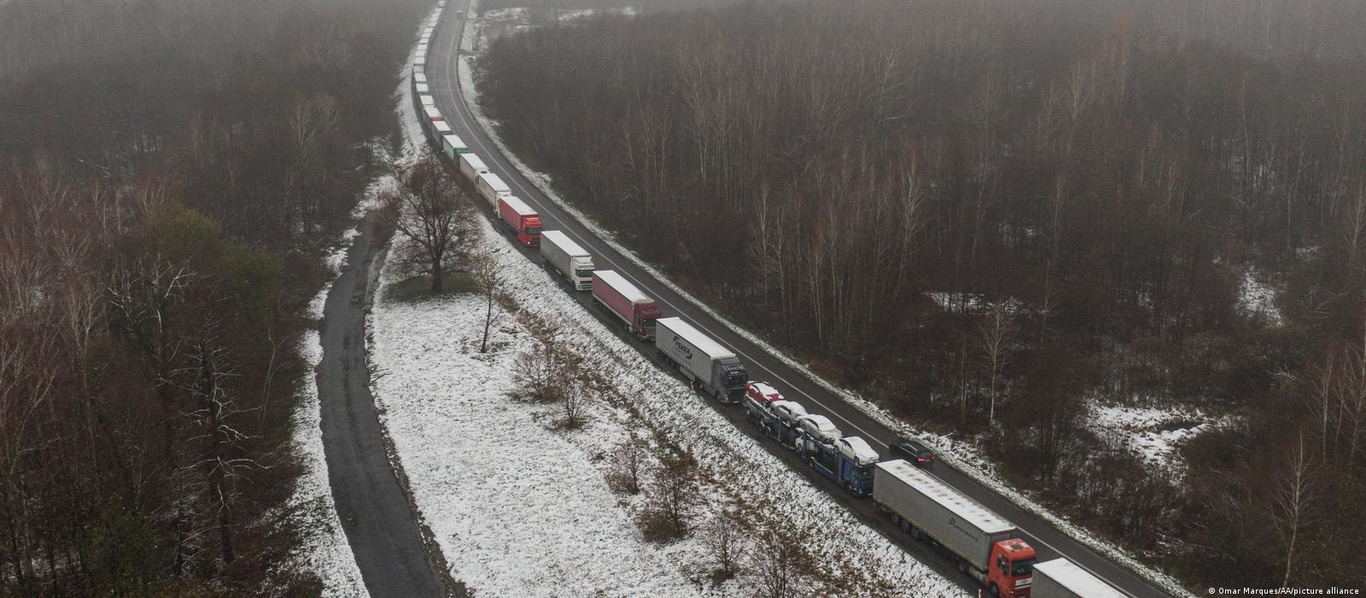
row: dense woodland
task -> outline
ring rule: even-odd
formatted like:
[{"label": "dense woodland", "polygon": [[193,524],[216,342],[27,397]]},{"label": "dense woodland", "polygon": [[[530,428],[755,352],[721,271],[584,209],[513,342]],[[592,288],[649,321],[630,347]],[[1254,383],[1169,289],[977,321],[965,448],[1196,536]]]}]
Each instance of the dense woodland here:
[{"label": "dense woodland", "polygon": [[288,441],[297,388],[313,381],[297,352],[307,302],[322,283],[321,246],[334,236],[375,170],[367,141],[394,133],[393,90],[426,2],[403,0],[386,2],[289,0],[273,2],[12,0],[0,4],[0,595],[317,595],[318,578],[286,557],[308,530],[309,517],[286,503],[298,473]]},{"label": "dense woodland", "polygon": [[[769,2],[678,14],[607,18],[502,38],[493,44],[479,74],[486,105],[512,144],[576,203],[697,293],[796,353],[818,370],[929,427],[977,439],[1013,482],[1197,586],[1366,585],[1366,529],[1366,293],[1366,4],[1355,1],[1069,1],[858,0],[851,2]],[[1107,449],[1085,426],[1089,401],[1198,407],[1233,421],[1186,444],[1184,477],[1149,471],[1136,456]],[[1250,275],[1276,290],[1277,319],[1239,307],[1240,291]]]}]

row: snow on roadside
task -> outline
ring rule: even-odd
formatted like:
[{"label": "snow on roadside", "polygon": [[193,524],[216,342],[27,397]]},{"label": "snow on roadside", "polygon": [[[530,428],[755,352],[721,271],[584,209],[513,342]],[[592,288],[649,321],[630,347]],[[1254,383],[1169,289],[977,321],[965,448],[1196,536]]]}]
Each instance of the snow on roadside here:
[{"label": "snow on roadside", "polygon": [[[471,27],[465,27],[461,45],[462,54],[457,65],[462,98],[468,109],[505,158],[517,168],[518,172],[565,212],[654,278],[734,332],[799,372],[811,380],[899,434],[921,436],[942,449],[941,460],[1013,502],[1019,507],[1035,514],[1080,542],[1131,570],[1173,595],[1194,598],[1177,580],[1157,569],[1140,562],[1125,550],[1096,536],[1087,530],[1054,513],[1003,482],[995,466],[974,443],[943,435],[925,433],[894,417],[883,408],[847,389],[838,387],[819,376],[793,357],[750,332],[678,286],[656,268],[616,241],[616,236],[561,197],[555,190],[550,175],[531,169],[510,150],[480,106],[473,75],[473,62],[478,54],[474,49],[487,46]],[[477,0],[471,0],[468,15],[475,15]],[[467,23],[476,24],[478,20],[472,19]]]}]

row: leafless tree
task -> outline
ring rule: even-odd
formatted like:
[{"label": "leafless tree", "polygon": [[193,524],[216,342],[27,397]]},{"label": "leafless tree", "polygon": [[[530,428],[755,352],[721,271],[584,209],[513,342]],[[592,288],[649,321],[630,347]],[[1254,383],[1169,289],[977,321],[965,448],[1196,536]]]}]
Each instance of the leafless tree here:
[{"label": "leafless tree", "polygon": [[701,538],[718,567],[722,576],[729,578],[735,574],[739,557],[746,552],[746,540],[740,526],[740,522],[731,512],[723,510],[716,514],[703,525]]},{"label": "leafless tree", "polygon": [[1297,445],[1289,455],[1288,463],[1278,476],[1273,487],[1269,509],[1278,534],[1285,546],[1283,587],[1289,587],[1302,533],[1309,523],[1309,514],[1317,495],[1316,470],[1305,447],[1303,433],[1300,433]]},{"label": "leafless tree", "polygon": [[629,494],[638,494],[641,489],[641,477],[645,470],[649,454],[646,442],[631,431],[623,441],[617,445],[610,457],[609,483],[614,487]]},{"label": "leafless tree", "polygon": [[804,581],[810,568],[809,557],[802,544],[802,540],[797,533],[784,528],[773,526],[764,530],[750,552],[750,566],[756,576],[761,595],[767,598],[787,598],[803,595]]},{"label": "leafless tree", "polygon": [[498,304],[505,292],[505,276],[497,255],[498,249],[493,249],[475,255],[470,258],[470,273],[484,298],[486,313],[479,353],[487,353],[492,332],[504,313]]},{"label": "leafless tree", "polygon": [[591,384],[581,379],[570,379],[556,394],[563,417],[563,428],[571,430],[580,428],[583,423],[585,410],[597,399],[597,391]]},{"label": "leafless tree", "polygon": [[1003,369],[1007,364],[1015,344],[1016,329],[1010,303],[1005,301],[992,303],[979,327],[979,332],[981,347],[989,372],[988,396],[989,400],[989,422],[995,423],[996,407],[998,400],[998,382]]},{"label": "leafless tree", "polygon": [[403,183],[395,196],[391,198],[396,211],[394,223],[397,230],[412,242],[415,248],[404,257],[431,277],[431,291],[436,294],[443,291],[444,278],[452,257],[457,258],[467,252],[479,229],[474,225],[472,206],[451,177],[447,175],[439,159],[428,156],[397,176]]},{"label": "leafless tree", "polygon": [[700,502],[701,497],[696,478],[696,462],[689,454],[676,454],[662,457],[647,498],[647,508],[664,526],[668,538],[678,538],[687,535],[689,528],[689,521],[694,510]]}]

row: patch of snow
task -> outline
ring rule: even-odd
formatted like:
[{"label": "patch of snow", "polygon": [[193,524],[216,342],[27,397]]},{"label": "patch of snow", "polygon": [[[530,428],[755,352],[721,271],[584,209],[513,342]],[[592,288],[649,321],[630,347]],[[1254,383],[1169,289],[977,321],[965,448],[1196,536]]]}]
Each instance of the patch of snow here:
[{"label": "patch of snow", "polygon": [[[944,311],[977,314],[988,313],[993,307],[993,303],[986,301],[982,294],[950,292],[927,292],[923,293]],[[1012,315],[1021,313],[1025,306],[1021,301],[1012,297],[1004,301],[1005,312]]]},{"label": "patch of snow", "polygon": [[1276,291],[1273,287],[1258,279],[1255,268],[1249,267],[1244,270],[1243,279],[1239,294],[1238,307],[1241,312],[1273,326],[1281,324],[1282,318],[1280,311],[1275,305]]},{"label": "patch of snow", "polygon": [[1209,415],[1198,409],[1186,407],[1166,408],[1092,404],[1090,410],[1089,427],[1106,443],[1113,448],[1129,450],[1149,464],[1177,475],[1184,471],[1177,451],[1185,441],[1219,424],[1222,420]]},{"label": "patch of snow", "polygon": [[745,329],[677,285],[653,266],[616,240],[616,236],[561,197],[555,190],[549,175],[531,169],[510,150],[480,106],[473,76],[474,49],[483,46],[477,34],[467,27],[461,45],[463,52],[458,68],[462,99],[488,137],[510,163],[548,198],[619,253],[650,274],[654,279],[753,344],[876,420],[898,434],[921,436],[941,449],[940,460],[995,491],[1021,508],[1030,511],[1085,545],[1133,571],[1173,595],[1194,598],[1174,578],[1137,560],[1126,551],[1057,515],[1003,482],[995,467],[976,444],[944,435],[925,433],[892,416],[884,409],[849,390],[838,387],[819,376],[796,359]]}]

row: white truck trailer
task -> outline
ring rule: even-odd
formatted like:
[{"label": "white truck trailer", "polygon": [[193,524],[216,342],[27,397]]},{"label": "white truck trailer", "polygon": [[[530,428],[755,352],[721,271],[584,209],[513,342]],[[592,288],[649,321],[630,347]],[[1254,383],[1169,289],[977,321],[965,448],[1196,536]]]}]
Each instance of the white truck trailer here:
[{"label": "white truck trailer", "polygon": [[666,362],[677,367],[694,386],[724,403],[737,403],[744,397],[747,373],[735,354],[678,317],[657,319],[655,344],[658,356]]},{"label": "white truck trailer", "polygon": [[512,195],[510,188],[499,176],[490,172],[486,172],[478,176],[475,181],[477,189],[481,197],[487,200],[495,211],[495,213],[498,209],[498,199],[501,197],[508,197]]},{"label": "white truck trailer", "polygon": [[878,463],[874,471],[873,496],[875,502],[916,539],[927,539],[952,554],[961,572],[968,573],[988,587],[991,596],[1010,598],[1028,595],[1036,552],[1023,538],[1014,525],[955,489],[906,461],[900,459]]},{"label": "white truck trailer", "polygon": [[1106,582],[1088,572],[1069,560],[1062,558],[1038,564],[1034,567],[1032,598],[1127,598],[1127,596]]},{"label": "white truck trailer", "polygon": [[558,273],[570,286],[580,291],[591,291],[594,267],[591,255],[560,230],[546,230],[541,233],[540,252],[548,269]]},{"label": "white truck trailer", "polygon": [[490,172],[483,160],[473,153],[465,153],[459,155],[459,165],[460,171],[468,180],[472,184],[477,184],[480,174],[485,174]]}]

